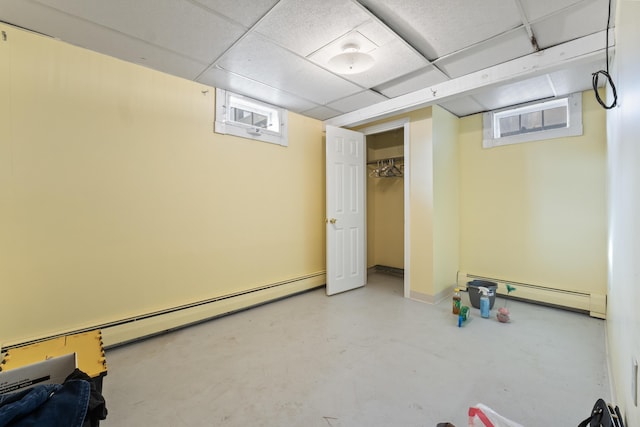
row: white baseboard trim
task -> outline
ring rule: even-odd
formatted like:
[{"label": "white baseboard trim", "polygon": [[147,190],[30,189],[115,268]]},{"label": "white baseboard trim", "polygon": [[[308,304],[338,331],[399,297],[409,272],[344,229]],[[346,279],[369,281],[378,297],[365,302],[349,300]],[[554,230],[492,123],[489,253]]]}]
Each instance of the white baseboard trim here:
[{"label": "white baseboard trim", "polygon": [[67,330],[45,336],[34,337],[13,342],[3,344],[3,350],[18,347],[68,335],[76,334],[94,330],[101,330],[103,342],[105,348],[117,346],[219,317],[301,293],[326,285],[326,272],[322,271],[304,276],[261,286],[233,294],[216,297],[179,306],[170,307],[150,313],[144,313],[131,317],[111,321],[107,323],[88,325],[80,325],[75,329]]},{"label": "white baseboard trim", "polygon": [[101,329],[105,348],[113,347],[162,333],[182,328],[230,314],[297,294],[325,285],[326,281],[326,275],[324,272],[320,274],[293,280],[233,296],[218,299],[202,304],[123,323]]}]

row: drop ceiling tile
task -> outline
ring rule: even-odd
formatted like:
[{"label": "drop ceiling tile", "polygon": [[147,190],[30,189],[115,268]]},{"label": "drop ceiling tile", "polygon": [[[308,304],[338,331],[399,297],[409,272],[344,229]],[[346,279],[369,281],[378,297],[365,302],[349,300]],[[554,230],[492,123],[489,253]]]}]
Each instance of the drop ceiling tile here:
[{"label": "drop ceiling tile", "polygon": [[255,27],[256,31],[284,47],[305,57],[372,18],[352,1],[336,0],[283,0]]},{"label": "drop ceiling tile", "polygon": [[422,89],[449,80],[442,73],[431,66],[426,67],[404,75],[391,81],[375,87],[375,89],[390,98],[396,97],[402,95]]},{"label": "drop ceiling tile", "polygon": [[457,0],[359,0],[390,27],[430,60],[434,59],[490,38],[521,25],[519,12],[514,1],[494,0],[477,1]]},{"label": "drop ceiling tile", "polygon": [[212,68],[198,78],[198,81],[208,85],[227,90],[275,105],[299,113],[313,108],[317,105],[310,101],[302,99],[292,94],[243,77],[217,68]]},{"label": "drop ceiling tile", "polygon": [[[592,73],[606,69],[606,61],[603,53],[602,57],[584,64],[576,65],[569,68],[551,73],[549,76],[559,96],[582,91],[592,89]],[[600,76],[599,81],[601,87],[606,82],[606,78]]]},{"label": "drop ceiling tile", "polygon": [[332,102],[327,105],[329,107],[334,110],[344,113],[352,111],[387,100],[388,98],[372,91],[364,91],[357,94]]},{"label": "drop ceiling tile", "polygon": [[555,96],[554,90],[547,76],[543,75],[529,79],[479,92],[474,94],[474,98],[482,105],[484,105],[487,109],[492,110],[519,104],[530,101],[547,98]]},{"label": "drop ceiling tile", "polygon": [[[370,88],[397,78],[407,73],[410,73],[424,67],[428,64],[426,60],[408,47],[402,41],[394,41],[378,48],[368,53],[373,57],[374,63],[373,67],[361,73],[343,75],[344,78],[361,86]],[[320,64],[328,67],[326,64]]]},{"label": "drop ceiling tile", "polygon": [[373,68],[360,73],[343,75],[344,78],[361,86],[369,88],[394,79],[423,67],[429,63],[424,58],[380,23],[376,21],[362,26],[337,39],[313,53],[309,59],[320,66],[331,71],[330,60],[336,55],[343,53],[345,46],[354,45],[358,47],[360,52],[369,54],[374,60]]},{"label": "drop ceiling tile", "polygon": [[278,0],[190,0],[224,16],[248,28],[252,26],[262,18],[274,5],[278,3]]},{"label": "drop ceiling tile", "polygon": [[[164,48],[196,60],[211,63],[244,33],[244,28],[204,9],[188,1],[162,0],[112,0],[108,1],[96,0],[71,1],[65,0],[36,0],[48,7],[130,36],[155,46]],[[214,39],[217,43],[210,43]]]},{"label": "drop ceiling tile", "polygon": [[374,43],[379,46],[383,46],[396,41],[403,41],[403,39],[385,25],[377,20],[373,20],[358,27],[357,30]]},{"label": "drop ceiling tile", "polygon": [[340,54],[345,53],[345,46],[355,46],[359,52],[367,53],[368,54],[379,48],[380,45],[375,43],[358,30],[353,30],[338,38],[307,56],[308,59],[326,68],[333,57]]},{"label": "drop ceiling tile", "polygon": [[318,106],[318,107],[305,111],[302,114],[309,117],[324,121],[325,120],[335,117],[341,114],[340,112],[334,110],[324,106]]},{"label": "drop ceiling tile", "polygon": [[374,65],[370,70],[357,74],[345,76],[351,81],[368,88],[376,86],[392,80],[404,75],[425,67],[428,63],[424,58],[416,53],[400,41],[395,41],[378,48],[371,53],[374,59]]},{"label": "drop ceiling tile", "polygon": [[341,78],[336,76],[308,61],[268,41],[256,34],[250,34],[224,55],[217,65],[223,69],[275,88],[296,94],[300,97],[314,102],[323,105],[334,100],[360,92],[362,88]]},{"label": "drop ceiling tile", "polygon": [[527,18],[530,22],[539,20],[539,19],[556,13],[564,9],[574,6],[581,6],[585,4],[585,0],[520,0]]},{"label": "drop ceiling tile", "polygon": [[524,29],[518,29],[484,43],[475,46],[467,50],[452,55],[435,62],[435,64],[452,78],[458,77],[495,65],[530,54],[534,52],[533,48]]},{"label": "drop ceiling tile", "polygon": [[[608,4],[606,0],[596,0],[598,1],[589,2],[580,8],[572,8],[535,23],[532,25],[532,29],[541,48],[545,48],[594,33],[605,30],[607,22],[607,18]],[[602,46],[606,44],[603,37]]]},{"label": "drop ceiling tile", "polygon": [[2,19],[25,28],[35,29],[39,32],[55,37],[65,42],[130,62],[170,74],[189,79],[193,79],[207,67],[206,63],[187,58],[179,54],[144,42],[121,33],[70,15],[46,7],[38,4],[21,0],[3,0]]},{"label": "drop ceiling tile", "polygon": [[462,117],[477,113],[482,112],[487,110],[487,108],[474,99],[471,95],[463,97],[448,101],[444,103],[440,104],[440,106],[458,117]]}]

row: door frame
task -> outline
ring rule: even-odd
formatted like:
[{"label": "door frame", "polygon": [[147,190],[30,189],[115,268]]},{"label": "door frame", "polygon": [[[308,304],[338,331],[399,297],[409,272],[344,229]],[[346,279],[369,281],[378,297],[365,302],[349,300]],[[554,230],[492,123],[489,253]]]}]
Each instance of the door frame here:
[{"label": "door frame", "polygon": [[[404,298],[410,298],[411,287],[410,286],[410,226],[410,171],[410,120],[407,116],[403,118],[367,127],[360,130],[365,135],[365,148],[366,150],[367,136],[401,128],[403,128],[403,136],[404,171],[404,267]],[[365,190],[365,206],[367,206],[366,194]],[[366,226],[366,219],[367,215],[365,215],[365,228]],[[366,245],[369,242],[365,241]]]}]

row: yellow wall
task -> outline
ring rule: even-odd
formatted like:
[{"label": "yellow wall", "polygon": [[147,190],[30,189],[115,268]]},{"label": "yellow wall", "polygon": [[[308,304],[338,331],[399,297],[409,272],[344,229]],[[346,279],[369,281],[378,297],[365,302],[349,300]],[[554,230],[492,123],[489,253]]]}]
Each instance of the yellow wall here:
[{"label": "yellow wall", "polygon": [[438,106],[434,106],[411,114],[410,176],[411,210],[410,215],[411,227],[410,268],[412,297],[430,302],[435,302],[449,295],[454,287],[459,261],[458,241],[459,237],[458,208],[458,119]]},{"label": "yellow wall", "polygon": [[410,264],[409,277],[412,297],[419,299],[427,299],[434,294],[433,279],[434,272],[433,221],[433,135],[432,108],[426,108],[410,114],[410,145],[409,149],[410,209],[409,216],[410,226],[409,249],[409,260]]},{"label": "yellow wall", "polygon": [[405,280],[409,280],[411,298],[429,302],[435,302],[449,295],[455,284],[455,279],[458,268],[458,251],[459,227],[457,219],[458,201],[458,160],[457,137],[458,119],[439,107],[433,106],[364,125],[360,129],[387,122],[408,118],[410,131],[409,140],[409,160],[405,159],[405,180],[409,178],[409,218],[410,232],[408,245],[409,249],[409,274],[405,276]]},{"label": "yellow wall", "polygon": [[[322,124],[316,120],[289,114],[289,148],[212,133],[214,110],[213,89],[0,24],[9,39],[0,45],[0,137],[0,281],[2,285],[0,339],[5,345],[259,287],[324,271],[324,163]],[[325,283],[322,276],[313,285]]]},{"label": "yellow wall", "polygon": [[[375,178],[369,174],[367,181],[367,248],[368,252],[367,263],[368,267],[378,265],[404,269],[404,178],[398,177]],[[367,143],[368,161],[403,156],[404,146],[403,131],[393,131],[388,133],[369,135],[366,139]],[[368,167],[369,172],[376,168],[376,164]]]},{"label": "yellow wall", "polygon": [[433,294],[440,298],[449,293],[456,282],[456,276],[459,266],[460,237],[459,232],[459,156],[458,131],[459,119],[442,108],[435,106],[433,110],[434,194],[434,265]]},{"label": "yellow wall", "polygon": [[605,190],[606,142],[604,110],[598,106],[592,93],[584,92],[583,97],[583,136],[546,140],[486,149],[482,149],[482,114],[474,115],[460,120],[460,185],[461,249],[460,270],[472,274],[506,280],[599,294],[606,294],[606,203]]}]

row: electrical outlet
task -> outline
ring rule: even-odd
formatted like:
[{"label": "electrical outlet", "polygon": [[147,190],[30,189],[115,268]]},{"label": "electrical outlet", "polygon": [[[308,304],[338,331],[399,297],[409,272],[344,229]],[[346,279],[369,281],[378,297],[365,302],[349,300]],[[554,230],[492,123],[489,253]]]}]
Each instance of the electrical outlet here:
[{"label": "electrical outlet", "polygon": [[638,362],[637,358],[633,358],[632,363],[631,392],[632,399],[635,407],[639,406],[638,405]]}]

